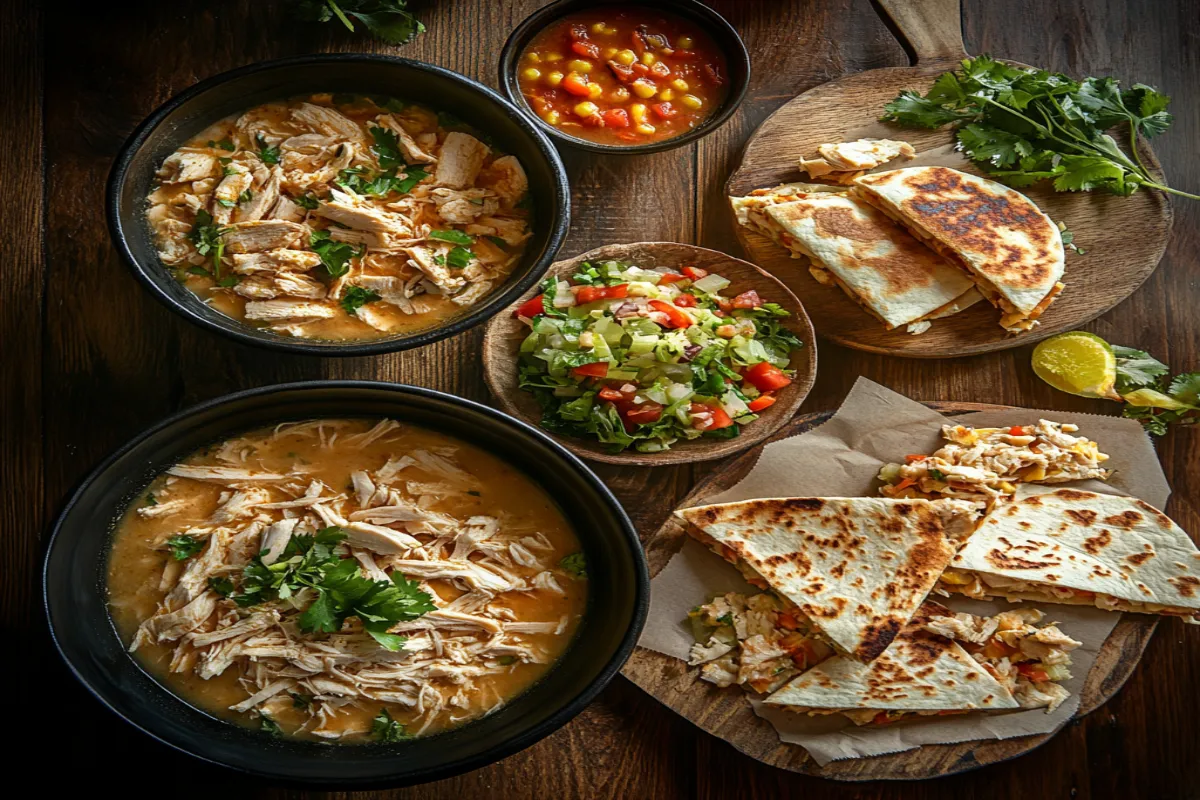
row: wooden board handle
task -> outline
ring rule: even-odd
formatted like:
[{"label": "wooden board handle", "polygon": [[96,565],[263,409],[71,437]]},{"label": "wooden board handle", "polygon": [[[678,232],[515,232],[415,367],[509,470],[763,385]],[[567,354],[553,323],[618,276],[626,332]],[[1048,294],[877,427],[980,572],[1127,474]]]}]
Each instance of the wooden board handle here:
[{"label": "wooden board handle", "polygon": [[874,0],[894,26],[903,43],[912,51],[916,63],[960,60],[966,56],[961,30],[961,0]]}]

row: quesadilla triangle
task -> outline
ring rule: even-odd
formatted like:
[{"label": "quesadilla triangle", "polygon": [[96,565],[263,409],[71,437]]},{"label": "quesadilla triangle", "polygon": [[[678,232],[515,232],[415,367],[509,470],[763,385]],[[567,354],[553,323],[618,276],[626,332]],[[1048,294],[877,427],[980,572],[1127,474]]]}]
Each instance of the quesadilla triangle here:
[{"label": "quesadilla triangle", "polygon": [[1058,681],[1069,678],[1070,651],[1082,645],[1052,625],[1034,627],[1043,615],[1035,609],[1017,609],[989,618],[953,613],[937,603],[925,602],[886,652],[868,665],[842,656],[828,659],[797,677],[765,699],[765,703],[810,715],[842,713],[857,724],[885,724],[909,717],[1022,708],[1057,708],[1070,694]]},{"label": "quesadilla triangle", "polygon": [[978,598],[1001,597],[1011,600],[1090,605],[1106,610],[1179,616],[1190,622],[1200,622],[1200,552],[1187,534],[1159,510],[1139,499],[1063,488],[1052,491],[1026,485],[1020,486],[1013,502],[993,509],[953,560],[939,582],[939,589]]},{"label": "quesadilla triangle", "polygon": [[795,498],[761,499],[683,509],[675,513],[688,524],[688,532],[737,567],[750,583],[786,599],[804,624],[828,641],[839,652],[867,662],[883,652],[920,605],[951,558],[960,540],[971,534],[975,524],[975,504],[954,500],[899,500],[857,497],[853,498]]},{"label": "quesadilla triangle", "polygon": [[[807,257],[813,277],[824,285],[836,285],[890,330],[904,326],[913,334],[927,331],[932,320],[954,314],[982,299],[971,278],[926,247],[876,209],[847,193],[823,192],[792,193],[790,200],[764,204],[739,211],[739,220],[789,250],[793,257]],[[746,198],[732,198],[735,212]]]},{"label": "quesadilla triangle", "polygon": [[929,166],[904,168],[865,175],[855,180],[856,194],[902,224],[929,245],[965,270],[978,284],[984,297],[1002,311],[1000,325],[1011,332],[1028,331],[1063,289],[1064,251],[1060,230],[1031,200],[1014,190],[993,181],[944,167]]}]

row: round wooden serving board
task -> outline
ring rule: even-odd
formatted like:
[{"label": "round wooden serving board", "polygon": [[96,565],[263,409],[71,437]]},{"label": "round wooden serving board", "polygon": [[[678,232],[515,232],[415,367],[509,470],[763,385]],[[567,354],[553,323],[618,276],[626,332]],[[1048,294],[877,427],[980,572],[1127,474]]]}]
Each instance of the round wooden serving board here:
[{"label": "round wooden serving board", "polygon": [[[1054,733],[1006,739],[923,746],[896,754],[831,762],[822,768],[802,747],[781,742],[771,724],[754,714],[745,691],[735,686],[722,689],[699,679],[699,670],[671,657],[638,646],[623,669],[623,674],[646,692],[705,731],[733,745],[738,750],[766,764],[799,773],[846,781],[925,779],[962,772],[1022,755],[1046,742]],[[1075,718],[1088,714],[1112,697],[1130,676],[1157,626],[1157,618],[1140,615],[1124,615],[1103,645],[1086,680]],[[710,497],[735,485],[756,464],[765,442],[730,462],[725,468],[697,484],[680,503],[680,508],[701,505]],[[684,542],[687,533],[672,514],[659,529],[643,539],[652,577],[662,570]],[[770,441],[805,433],[828,420],[835,412],[829,411],[797,416]],[[925,405],[947,415],[1012,408],[987,404],[931,402]]]},{"label": "round wooden serving board", "polygon": [[[808,272],[806,260],[790,258],[787,250],[737,224],[737,235],[751,260],[781,279],[804,303],[820,337],[860,350],[906,357],[929,358],[979,354],[1028,344],[1077,327],[1105,313],[1135,291],[1155,269],[1166,249],[1173,213],[1164,193],[1147,189],[1125,198],[1099,193],[1057,193],[1043,183],[1023,191],[1054,220],[1064,222],[1086,254],[1067,253],[1064,290],[1032,331],[1013,336],[998,326],[999,312],[984,301],[952,317],[934,321],[928,332],[914,336],[901,329],[888,331],[835,286],[821,286]],[[895,162],[881,169],[935,163],[982,175],[971,162],[952,151],[953,134],[950,128],[931,131],[878,123],[885,104],[907,88],[924,93],[939,74],[954,69],[966,55],[962,41],[959,0],[877,0],[917,57],[914,67],[870,70],[820,85],[788,102],[765,121],[746,143],[741,162],[726,183],[726,195],[740,197],[755,189],[809,179],[797,167],[798,158],[815,156],[817,145],[869,137],[908,140],[918,151],[917,160]],[[1162,179],[1159,163],[1147,145],[1139,151],[1152,174]]]}]

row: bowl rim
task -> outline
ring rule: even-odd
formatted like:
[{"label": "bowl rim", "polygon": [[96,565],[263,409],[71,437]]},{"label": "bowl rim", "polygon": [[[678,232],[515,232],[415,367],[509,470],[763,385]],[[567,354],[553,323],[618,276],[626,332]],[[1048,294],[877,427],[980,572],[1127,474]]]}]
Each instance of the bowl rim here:
[{"label": "bowl rim", "polygon": [[[160,303],[190,322],[234,341],[279,352],[332,357],[364,356],[403,351],[420,347],[454,336],[480,324],[539,281],[563,245],[569,229],[571,214],[571,195],[568,174],[557,150],[543,131],[502,94],[476,80],[440,66],[402,57],[365,53],[320,53],[260,61],[210,76],[176,94],[153,110],[126,138],[113,161],[105,187],[105,215],[111,241],[134,276]],[[121,190],[129,177],[131,160],[169,114],[216,87],[253,74],[315,64],[333,64],[376,63],[426,72],[464,85],[487,98],[532,139],[534,145],[548,163],[553,181],[553,199],[560,212],[551,220],[548,216],[549,234],[543,255],[534,263],[527,276],[496,291],[474,309],[442,325],[405,336],[344,343],[320,343],[316,341],[266,338],[249,332],[255,329],[231,317],[227,325],[207,318],[188,302],[180,302],[159,285],[159,278],[153,274],[153,268],[164,269],[160,263],[143,267],[128,244],[129,235],[119,216]]]},{"label": "bowl rim", "polygon": [[48,580],[62,528],[87,490],[118,461],[149,438],[199,413],[229,404],[273,394],[316,389],[364,389],[383,390],[463,407],[517,429],[558,453],[584,480],[611,509],[634,563],[634,597],[631,625],[596,678],[571,700],[534,727],[477,754],[435,767],[427,767],[380,777],[354,778],[306,777],[301,782],[305,785],[370,787],[388,787],[423,783],[458,775],[497,762],[535,744],[567,724],[592,703],[618,674],[636,646],[650,610],[650,579],[645,553],[632,520],[610,489],[581,459],[532,425],[483,404],[436,390],[400,383],[357,380],[316,380],[277,384],[238,391],[198,403],[154,423],[108,455],[80,481],[56,517],[48,538],[40,576],[42,608],[55,650],[80,685],[114,715],[161,744],[200,761],[242,774],[284,783],[301,781],[276,772],[228,763],[190,750],[157,734],[139,720],[118,710],[83,674],[66,654],[56,631]]},{"label": "bowl rim", "polygon": [[[603,154],[630,155],[662,152],[689,144],[709,135],[725,124],[742,104],[748,92],[752,74],[750,54],[744,41],[737,31],[720,13],[697,0],[658,0],[652,3],[645,0],[556,0],[527,16],[509,35],[501,52],[498,67],[500,84],[507,99],[542,132],[560,144],[580,150]],[[744,71],[744,77],[733,87],[721,109],[692,130],[675,137],[642,145],[606,145],[567,135],[545,123],[525,104],[515,80],[516,62],[531,36],[534,27],[571,13],[569,6],[589,3],[596,6],[609,5],[644,6],[653,9],[701,17],[714,30],[704,30],[716,42],[729,64],[738,63]]]}]

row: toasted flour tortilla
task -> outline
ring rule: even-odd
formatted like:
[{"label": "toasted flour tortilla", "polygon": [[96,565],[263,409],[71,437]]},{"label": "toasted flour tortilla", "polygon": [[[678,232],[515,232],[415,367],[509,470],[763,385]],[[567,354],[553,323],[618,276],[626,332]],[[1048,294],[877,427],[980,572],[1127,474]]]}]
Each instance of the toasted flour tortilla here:
[{"label": "toasted flour tortilla", "polygon": [[846,711],[855,719],[854,711],[947,711],[1011,709],[1020,707],[1012,693],[956,642],[924,630],[922,626],[936,616],[950,615],[950,611],[935,603],[925,603],[884,654],[867,664],[841,656],[828,659],[802,674],[765,699],[767,704],[792,707],[796,710]]},{"label": "toasted flour tortilla", "polygon": [[1068,489],[1048,490],[1023,484],[1012,503],[992,510],[953,561],[939,588],[972,596],[1090,605],[1111,610],[1196,617],[1200,610],[1200,551],[1184,531],[1158,510],[1139,499]]},{"label": "toasted flour tortilla", "polygon": [[958,541],[973,530],[976,505],[956,500],[903,500],[859,498],[794,498],[760,499],[682,509],[675,513],[689,525],[689,532],[739,568],[752,584],[772,590],[794,603],[815,629],[843,653],[867,662],[884,651],[919,607],[954,553]]},{"label": "toasted flour tortilla", "polygon": [[1061,291],[1065,257],[1060,231],[1051,219],[1024,195],[999,183],[945,167],[929,166],[904,168],[865,175],[855,180],[856,194],[901,223],[929,245],[957,263],[976,280],[984,297],[1002,310],[1001,325],[1011,331],[1028,330]]}]

